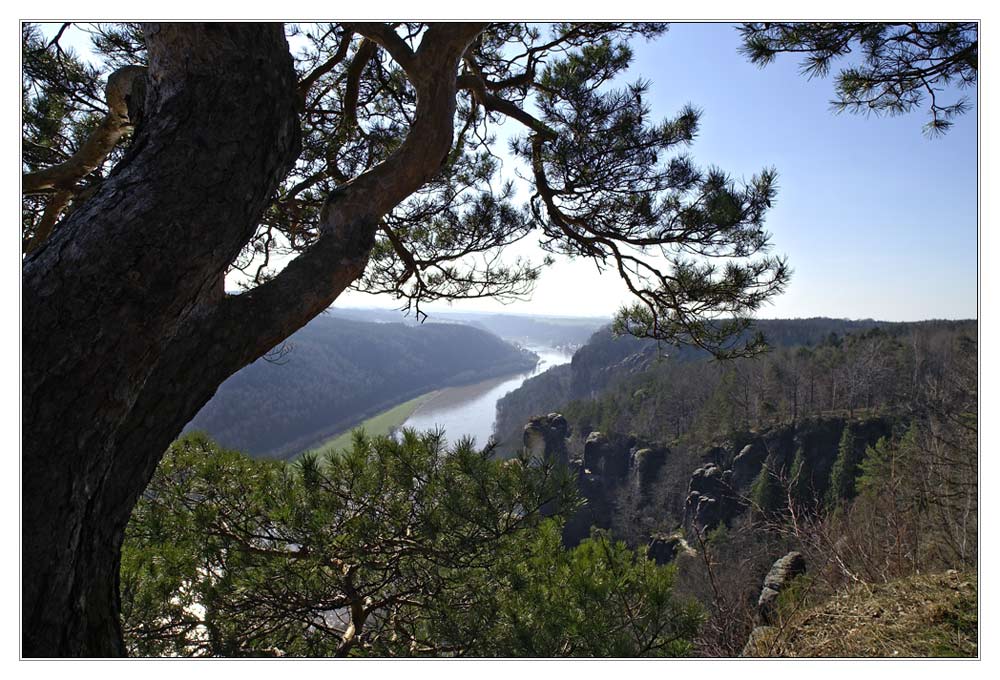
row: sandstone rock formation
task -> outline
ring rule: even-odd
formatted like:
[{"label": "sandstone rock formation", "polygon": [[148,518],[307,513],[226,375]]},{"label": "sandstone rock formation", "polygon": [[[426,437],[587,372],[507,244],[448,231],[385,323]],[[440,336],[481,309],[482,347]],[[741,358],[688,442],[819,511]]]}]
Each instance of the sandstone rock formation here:
[{"label": "sandstone rock formation", "polygon": [[780,594],[794,578],[806,572],[806,563],[802,554],[793,550],[776,561],[765,578],[757,606],[757,613],[759,620],[765,624],[769,625],[774,623],[775,613],[777,600]]},{"label": "sandstone rock formation", "polygon": [[569,427],[564,417],[557,413],[551,413],[546,416],[538,416],[531,418],[524,428],[523,437],[524,447],[532,457],[548,462],[564,465],[569,464],[566,447],[566,439],[569,434]]}]

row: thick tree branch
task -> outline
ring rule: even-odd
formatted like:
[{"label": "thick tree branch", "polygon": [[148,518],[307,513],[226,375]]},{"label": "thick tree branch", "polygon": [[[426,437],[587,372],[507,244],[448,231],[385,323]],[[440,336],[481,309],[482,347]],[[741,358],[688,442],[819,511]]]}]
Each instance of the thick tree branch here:
[{"label": "thick tree branch", "polygon": [[346,25],[347,27],[371,40],[384,48],[397,63],[410,75],[414,67],[415,55],[413,51],[391,26],[383,23],[360,22]]},{"label": "thick tree branch", "polygon": [[108,110],[106,116],[72,156],[60,164],[23,175],[22,182],[22,193],[27,194],[41,193],[55,189],[64,190],[72,188],[74,184],[101,165],[112,151],[119,140],[131,127],[133,123],[129,117],[129,98],[142,89],[136,86],[136,81],[145,78],[146,68],[138,66],[126,66],[109,75],[106,91]]},{"label": "thick tree branch", "polygon": [[[424,35],[417,53],[409,61],[417,94],[417,106],[412,127],[400,147],[386,160],[337,189],[327,200],[320,215],[320,238],[273,279],[244,294],[228,298],[220,309],[221,316],[233,320],[252,320],[256,331],[245,336],[255,338],[251,346],[232,353],[245,363],[260,356],[331,304],[347,286],[363,273],[381,218],[433,177],[451,150],[456,104],[456,73],[460,59],[471,41],[484,26],[478,24],[432,25]],[[385,36],[388,26],[363,24],[351,27],[376,41],[380,38],[390,45],[394,42]]]},{"label": "thick tree branch", "polygon": [[337,133],[338,141],[345,135],[346,131],[357,125],[357,109],[359,97],[361,80],[364,70],[375,56],[377,51],[376,43],[366,38],[362,42],[346,72],[346,83],[343,104],[343,112]]},{"label": "thick tree branch", "polygon": [[[247,292],[216,302],[206,296],[161,352],[130,417],[120,428],[120,443],[125,450],[157,438],[164,449],[176,432],[169,426],[173,420],[193,417],[224,379],[243,366],[260,357],[329,306],[364,271],[381,217],[428,181],[438,171],[451,146],[455,105],[455,75],[460,57],[473,35],[466,31],[447,36],[425,35],[421,47],[432,45],[437,58],[424,60],[425,77],[419,80],[416,117],[406,140],[391,157],[339,188],[327,200],[320,217],[320,236],[310,247],[285,267],[275,278]],[[119,460],[112,475],[141,489],[156,463],[153,458],[144,469]],[[122,508],[131,507],[134,498],[123,496],[114,500]],[[152,422],[149,414],[164,414]],[[190,385],[204,386],[192,391]]]}]

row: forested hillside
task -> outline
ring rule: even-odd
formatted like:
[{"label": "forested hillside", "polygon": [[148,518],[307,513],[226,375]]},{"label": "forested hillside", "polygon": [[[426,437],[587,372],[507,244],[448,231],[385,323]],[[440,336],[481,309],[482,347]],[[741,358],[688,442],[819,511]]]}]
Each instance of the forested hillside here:
[{"label": "forested hillside", "polygon": [[[714,432],[825,412],[854,412],[897,394],[914,363],[944,337],[960,331],[975,338],[975,322],[936,321],[906,323],[814,318],[787,320],[760,320],[757,325],[772,349],[760,359],[713,362],[705,352],[689,347],[677,348],[630,336],[615,337],[609,327],[599,331],[575,354],[570,364],[559,366],[530,380],[498,402],[496,430],[505,452],[520,447],[521,430],[529,417],[558,409],[566,415],[579,414],[589,428],[639,432],[667,440],[678,438],[696,424]],[[711,398],[717,402],[712,409],[701,410]],[[894,383],[885,380],[891,373]]]},{"label": "forested hillside", "polygon": [[[844,335],[831,330],[832,320],[762,323],[788,342],[755,359],[715,362],[689,354],[681,360],[657,358],[657,351],[632,339],[620,344],[599,332],[563,372],[541,375],[516,394],[518,407],[542,413],[521,426],[523,444],[540,458],[561,462],[575,472],[585,504],[564,526],[563,541],[574,546],[596,527],[634,547],[647,546],[651,559],[678,566],[678,592],[697,598],[710,612],[696,646],[705,655],[771,654],[809,655],[835,627],[812,625],[802,612],[811,609],[877,618],[882,610],[876,602],[858,602],[858,583],[866,589],[909,589],[906,579],[923,574],[962,574],[963,600],[940,616],[962,615],[962,620],[944,620],[932,612],[943,593],[927,593],[927,609],[911,621],[895,610],[885,610],[895,637],[872,641],[868,655],[918,649],[920,654],[976,654],[975,573],[978,557],[978,331],[976,321],[937,321],[891,324],[861,322]],[[566,404],[546,400],[548,395],[578,394]],[[903,645],[907,636],[927,636],[920,645]],[[811,646],[795,643],[800,625]]]},{"label": "forested hillside", "polygon": [[482,330],[458,324],[426,324],[415,326],[392,323],[369,323],[320,316],[291,337],[280,350],[248,366],[227,380],[184,430],[204,430],[224,445],[258,456],[283,457],[297,453],[323,437],[345,429],[378,412],[430,390],[530,369],[537,359],[532,353],[519,349]]},{"label": "forested hillside", "polygon": [[[437,323],[457,323],[471,325],[485,330],[509,341],[525,344],[553,346],[575,346],[585,344],[594,332],[610,320],[605,317],[563,317],[519,314],[496,314],[472,312],[442,311],[428,311],[430,321]],[[404,323],[411,326],[419,324],[414,316],[405,316],[397,310],[342,308],[333,308],[331,316],[359,321]]]},{"label": "forested hillside", "polygon": [[755,359],[715,363],[688,351],[682,360],[661,360],[639,340],[616,343],[600,332],[567,370],[547,372],[536,385],[590,395],[562,406],[544,401],[544,389],[524,390],[541,411],[563,411],[529,419],[517,458],[505,461],[463,442],[448,450],[442,434],[406,431],[400,440],[355,436],[351,448],[321,456],[311,453],[292,463],[250,460],[196,435],[177,441],[164,460],[130,524],[121,570],[125,639],[134,653],[197,655],[511,655],[975,656],[978,649],[976,564],[978,556],[977,375],[976,322],[857,323],[844,336],[830,330],[842,321],[770,322],[790,344]]}]

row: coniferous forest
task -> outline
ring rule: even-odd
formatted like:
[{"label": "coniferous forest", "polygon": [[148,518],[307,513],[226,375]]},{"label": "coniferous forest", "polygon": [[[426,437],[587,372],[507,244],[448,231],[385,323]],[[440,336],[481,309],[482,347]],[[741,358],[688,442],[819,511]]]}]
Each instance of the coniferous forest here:
[{"label": "coniferous forest", "polygon": [[21,22],[20,657],[92,657],[781,657],[915,658],[980,656],[980,355],[977,255],[979,179],[978,21],[744,22],[740,23],[407,21],[243,22]]},{"label": "coniferous forest", "polygon": [[[955,621],[902,620],[896,636],[919,634],[908,655],[966,655],[976,650],[976,626],[967,609],[976,602],[978,510],[976,323],[852,324],[843,336],[844,322],[818,319],[761,323],[789,343],[758,359],[720,364],[694,352],[681,358],[665,357],[657,344],[598,333],[574,356],[567,381],[588,394],[563,403],[538,392],[546,380],[531,379],[501,403],[547,403],[561,415],[530,419],[514,455],[460,441],[448,448],[438,434],[406,431],[400,440],[368,438],[359,430],[352,446],[336,455],[309,454],[292,464],[253,460],[196,434],[173,444],[131,520],[123,552],[122,587],[126,641],[137,655],[255,655],[440,654],[465,656],[826,655],[859,654],[860,648],[831,646],[821,633],[797,628],[806,613],[859,583],[901,590],[901,598],[924,586],[905,580],[948,571],[945,587],[959,599],[916,603]],[[762,605],[762,586],[776,556],[795,554],[807,574],[778,585],[779,597]],[[543,444],[534,451],[529,433],[541,429]]]}]

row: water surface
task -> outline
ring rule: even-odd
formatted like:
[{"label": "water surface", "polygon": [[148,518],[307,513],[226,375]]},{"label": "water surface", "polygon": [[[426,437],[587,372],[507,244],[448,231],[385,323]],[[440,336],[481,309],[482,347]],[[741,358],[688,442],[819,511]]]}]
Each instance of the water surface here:
[{"label": "water surface", "polygon": [[554,366],[570,362],[572,351],[549,347],[527,346],[539,356],[539,362],[532,371],[488,380],[471,385],[444,388],[421,404],[402,426],[425,431],[439,427],[444,429],[448,440],[452,443],[464,435],[474,436],[477,445],[484,446],[492,434],[495,420],[497,401],[511,391],[518,388],[526,380]]}]

